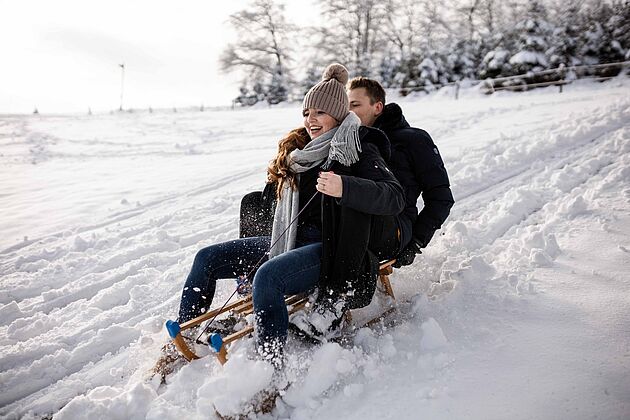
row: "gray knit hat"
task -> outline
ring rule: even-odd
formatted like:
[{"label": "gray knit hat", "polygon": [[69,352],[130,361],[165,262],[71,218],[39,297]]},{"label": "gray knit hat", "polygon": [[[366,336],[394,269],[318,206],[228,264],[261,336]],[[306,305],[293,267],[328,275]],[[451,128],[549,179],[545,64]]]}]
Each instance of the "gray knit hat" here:
[{"label": "gray knit hat", "polygon": [[344,66],[338,63],[333,63],[328,66],[324,72],[321,81],[310,89],[305,96],[303,102],[303,109],[313,108],[317,108],[322,110],[333,117],[338,121],[343,121],[348,113],[349,103],[347,95],[345,90],[345,86],[348,81],[348,71]]}]

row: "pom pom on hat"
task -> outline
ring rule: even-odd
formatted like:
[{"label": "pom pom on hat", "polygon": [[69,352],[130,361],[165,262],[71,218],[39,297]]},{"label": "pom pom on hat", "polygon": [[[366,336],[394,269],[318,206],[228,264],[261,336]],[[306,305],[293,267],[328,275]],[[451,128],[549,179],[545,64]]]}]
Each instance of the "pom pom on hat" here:
[{"label": "pom pom on hat", "polygon": [[333,117],[339,122],[343,121],[348,114],[349,103],[347,95],[345,90],[345,86],[348,81],[348,71],[344,66],[338,63],[329,64],[323,74],[322,80],[308,91],[304,98],[303,105],[303,109],[314,108],[320,109]]},{"label": "pom pom on hat", "polygon": [[338,63],[334,63],[329,65],[328,65],[323,74],[322,79],[324,81],[334,79],[341,83],[344,87],[347,83],[349,78],[347,69],[342,65]]}]

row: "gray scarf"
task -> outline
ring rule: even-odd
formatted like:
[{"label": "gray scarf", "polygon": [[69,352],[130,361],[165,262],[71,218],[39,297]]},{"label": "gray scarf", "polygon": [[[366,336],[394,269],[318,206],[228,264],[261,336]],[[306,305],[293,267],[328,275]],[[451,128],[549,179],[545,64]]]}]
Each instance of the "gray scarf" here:
[{"label": "gray scarf", "polygon": [[[302,150],[296,149],[290,155],[290,167],[296,174],[296,181],[299,185],[300,174],[320,165],[325,161],[321,168],[328,169],[335,160],[345,166],[349,166],[358,161],[361,148],[359,134],[360,120],[353,112],[349,113],[339,126],[330,130],[308,143]],[[297,234],[297,222],[290,224],[297,216],[299,212],[299,189],[294,190],[285,182],[280,200],[276,204],[272,230],[271,243],[275,244],[270,250],[269,255],[270,259],[294,248]]]}]

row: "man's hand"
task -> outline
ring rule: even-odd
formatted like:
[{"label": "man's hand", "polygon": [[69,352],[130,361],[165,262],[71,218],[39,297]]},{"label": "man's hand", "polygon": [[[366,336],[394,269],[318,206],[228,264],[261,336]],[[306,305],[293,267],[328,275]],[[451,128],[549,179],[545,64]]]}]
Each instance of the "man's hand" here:
[{"label": "man's hand", "polygon": [[396,261],[392,267],[399,268],[403,266],[411,265],[414,261],[416,254],[422,254],[420,244],[413,238],[410,243],[396,256]]},{"label": "man's hand", "polygon": [[343,185],[342,181],[341,176],[337,175],[332,172],[320,172],[319,177],[317,181],[316,189],[324,194],[334,197],[338,198],[342,197],[343,189]]}]

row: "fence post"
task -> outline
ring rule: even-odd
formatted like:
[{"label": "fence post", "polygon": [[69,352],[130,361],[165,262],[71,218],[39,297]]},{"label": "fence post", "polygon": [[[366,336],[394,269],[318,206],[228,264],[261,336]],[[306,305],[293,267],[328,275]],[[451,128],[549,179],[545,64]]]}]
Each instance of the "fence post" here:
[{"label": "fence post", "polygon": [[558,68],[558,73],[560,77],[559,89],[559,93],[561,93],[563,92],[563,88],[565,77],[566,71],[566,67],[564,63],[561,63],[559,67]]},{"label": "fence post", "polygon": [[495,92],[494,87],[493,79],[491,78],[486,78],[485,81],[490,90],[490,93],[494,93]]},{"label": "fence post", "polygon": [[458,100],[460,87],[459,81],[458,80],[455,84],[455,99]]}]

